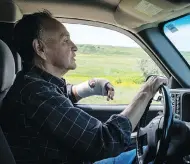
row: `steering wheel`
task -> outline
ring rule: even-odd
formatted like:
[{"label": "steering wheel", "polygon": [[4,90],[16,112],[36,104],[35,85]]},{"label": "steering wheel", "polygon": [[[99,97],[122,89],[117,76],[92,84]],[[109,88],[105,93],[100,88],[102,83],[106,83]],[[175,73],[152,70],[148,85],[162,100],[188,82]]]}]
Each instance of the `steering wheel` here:
[{"label": "steering wheel", "polygon": [[[151,161],[155,164],[160,164],[164,162],[165,160],[166,155],[170,140],[171,128],[173,121],[173,114],[171,101],[170,94],[168,87],[164,86],[161,86],[160,88],[162,92],[163,96],[164,114],[160,116],[155,117],[145,128],[146,118],[152,99],[149,102],[143,115],[140,120],[137,131],[137,136],[136,140],[137,148],[136,150],[137,154],[137,163],[140,164],[145,164]],[[145,135],[147,139],[147,146],[144,151],[143,147],[143,143],[145,139]]]}]

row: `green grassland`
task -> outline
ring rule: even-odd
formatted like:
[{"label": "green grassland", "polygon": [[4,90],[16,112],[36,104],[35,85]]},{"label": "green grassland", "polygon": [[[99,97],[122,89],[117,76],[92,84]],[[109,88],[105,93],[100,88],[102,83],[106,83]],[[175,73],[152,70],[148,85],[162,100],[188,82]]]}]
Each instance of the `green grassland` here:
[{"label": "green grassland", "polygon": [[182,51],[181,53],[182,55],[188,63],[189,65],[190,63],[190,52],[184,52]]},{"label": "green grassland", "polygon": [[78,51],[76,59],[77,69],[69,72],[65,77],[68,83],[77,84],[95,77],[104,78],[109,80],[115,87],[115,100],[107,102],[105,97],[98,96],[94,96],[89,98],[83,99],[80,103],[105,104],[128,104],[132,99],[142,85],[147,75],[152,74],[162,74],[158,67],[154,63],[146,53],[140,48],[133,48],[119,47],[105,46],[83,45],[78,45]]}]

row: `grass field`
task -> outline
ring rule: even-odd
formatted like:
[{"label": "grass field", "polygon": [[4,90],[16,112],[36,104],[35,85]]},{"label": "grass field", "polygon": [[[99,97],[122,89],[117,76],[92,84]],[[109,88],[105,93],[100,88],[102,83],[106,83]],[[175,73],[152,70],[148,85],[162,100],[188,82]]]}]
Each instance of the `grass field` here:
[{"label": "grass field", "polygon": [[138,48],[125,48],[121,47],[101,46],[79,45],[79,50],[76,57],[77,69],[68,73],[65,77],[68,83],[77,84],[95,77],[104,78],[109,80],[115,87],[115,100],[107,102],[105,97],[98,96],[94,96],[89,98],[84,99],[79,103],[103,104],[107,103],[110,104],[128,104],[132,99],[142,85],[145,79],[145,75],[152,74],[162,74],[158,68],[146,53],[142,49]]},{"label": "grass field", "polygon": [[[77,65],[77,69],[74,71],[70,71],[66,77],[66,78],[69,83],[76,84],[90,79],[96,77],[108,79],[115,87],[116,93],[114,101],[111,102],[114,103],[128,103],[133,95],[134,95],[136,91],[141,86],[133,81],[136,79],[141,81],[142,77],[140,70],[136,69],[135,64],[136,66],[136,64],[135,60],[129,59],[128,62],[125,62],[127,57],[123,56],[109,56],[103,55],[99,56],[95,55],[90,55],[78,54],[77,59],[76,57]],[[89,103],[87,102],[96,103],[112,103],[110,102],[106,102],[105,100],[105,96],[104,98],[99,96],[93,96],[95,97],[88,98],[81,101],[81,103]]]}]

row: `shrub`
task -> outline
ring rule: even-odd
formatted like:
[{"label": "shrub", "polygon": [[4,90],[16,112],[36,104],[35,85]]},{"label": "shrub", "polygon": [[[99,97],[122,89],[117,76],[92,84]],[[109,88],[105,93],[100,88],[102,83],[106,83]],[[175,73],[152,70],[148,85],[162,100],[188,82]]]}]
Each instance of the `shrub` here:
[{"label": "shrub", "polygon": [[158,67],[157,68],[157,64],[156,66],[150,59],[142,59],[139,61],[139,65],[140,69],[141,70],[143,75],[145,79],[150,75],[152,74],[157,75],[158,75],[162,74]]}]

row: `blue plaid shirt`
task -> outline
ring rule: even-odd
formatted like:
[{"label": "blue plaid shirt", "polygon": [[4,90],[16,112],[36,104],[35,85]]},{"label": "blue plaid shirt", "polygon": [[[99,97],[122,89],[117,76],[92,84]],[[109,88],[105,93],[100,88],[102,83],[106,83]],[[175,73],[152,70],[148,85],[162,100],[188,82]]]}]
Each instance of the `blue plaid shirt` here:
[{"label": "blue plaid shirt", "polygon": [[17,163],[18,164],[50,164],[91,163],[98,160],[118,155],[126,149],[130,142],[130,137],[132,129],[131,124],[128,118],[117,115],[113,115],[104,123],[86,113],[82,110],[73,106],[75,99],[71,92],[72,85],[66,85],[65,79],[60,79],[34,66],[29,69],[23,69],[23,71],[19,72],[14,83],[3,102],[3,109],[0,114],[0,121],[1,125]]}]

